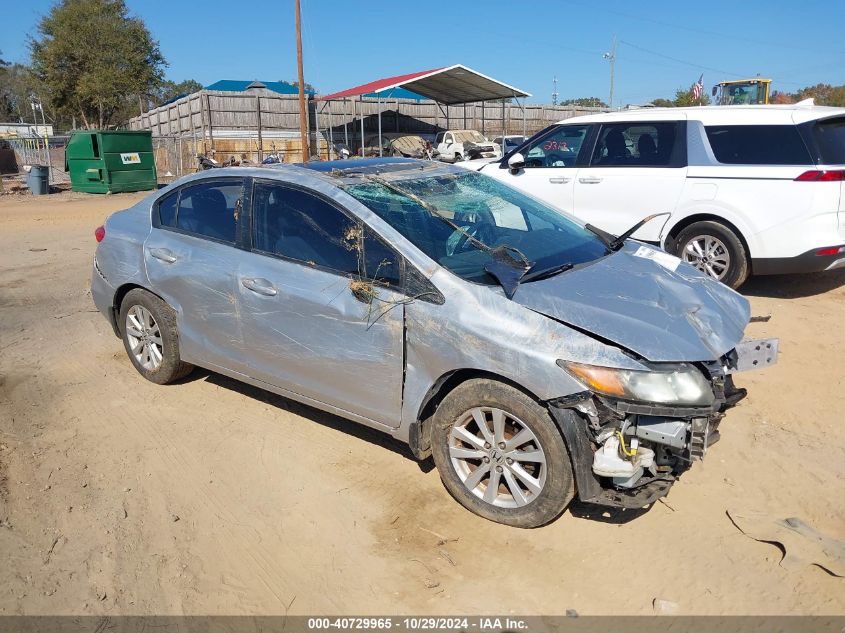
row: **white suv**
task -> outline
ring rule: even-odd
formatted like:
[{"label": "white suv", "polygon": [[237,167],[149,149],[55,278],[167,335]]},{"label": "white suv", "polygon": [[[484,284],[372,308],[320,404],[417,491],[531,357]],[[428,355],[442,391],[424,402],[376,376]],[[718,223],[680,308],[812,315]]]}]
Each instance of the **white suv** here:
[{"label": "white suv", "polygon": [[750,275],[821,271],[845,266],[845,109],[815,106],[810,103],[785,106],[724,106],[635,110],[570,118],[544,129],[498,161],[467,166],[516,186],[605,231],[619,235],[650,214],[666,213],[642,226],[633,237],[658,244],[735,289]]}]

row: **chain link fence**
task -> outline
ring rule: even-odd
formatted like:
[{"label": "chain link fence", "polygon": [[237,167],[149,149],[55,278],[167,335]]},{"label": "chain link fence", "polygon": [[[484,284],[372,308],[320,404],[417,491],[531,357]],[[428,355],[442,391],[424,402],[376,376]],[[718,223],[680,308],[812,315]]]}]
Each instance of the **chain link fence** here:
[{"label": "chain link fence", "polygon": [[65,149],[69,139],[68,135],[41,137],[34,135],[19,135],[0,139],[0,151],[6,150],[8,154],[3,163],[3,174],[8,175],[20,175],[26,172],[25,166],[38,165],[48,166],[49,180],[51,185],[57,185],[69,183],[69,175],[65,170]]}]

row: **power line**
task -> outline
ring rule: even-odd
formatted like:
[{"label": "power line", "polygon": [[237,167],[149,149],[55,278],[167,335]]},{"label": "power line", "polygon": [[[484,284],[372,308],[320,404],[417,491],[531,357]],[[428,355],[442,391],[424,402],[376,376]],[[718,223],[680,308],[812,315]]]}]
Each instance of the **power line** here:
[{"label": "power line", "polygon": [[[724,75],[740,78],[754,77],[752,73],[736,73],[698,64],[660,53],[623,40],[620,43],[646,53],[670,60],[675,62],[702,70],[706,70]],[[804,84],[796,82],[777,80],[777,83],[800,86]],[[775,82],[775,77],[771,79]]]},{"label": "power line", "polygon": [[[594,3],[590,3],[590,8],[594,10],[596,8],[607,13],[615,14],[626,18],[648,22],[662,26],[710,36],[736,40],[736,34],[728,34],[715,31],[707,30],[684,25],[676,24],[642,16],[614,10],[603,7],[596,7]],[[838,55],[845,54],[845,51],[826,51],[811,47],[804,47],[787,44],[780,41],[774,42],[761,39],[750,39],[743,35],[743,41],[747,43],[784,49],[784,48],[815,53],[825,53],[833,55]]]}]

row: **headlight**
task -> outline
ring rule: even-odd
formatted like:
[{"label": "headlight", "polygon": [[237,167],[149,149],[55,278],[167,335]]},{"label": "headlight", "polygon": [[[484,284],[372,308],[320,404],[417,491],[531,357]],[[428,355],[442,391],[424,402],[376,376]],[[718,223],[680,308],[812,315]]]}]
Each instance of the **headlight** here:
[{"label": "headlight", "polygon": [[557,364],[578,380],[595,392],[624,399],[674,405],[705,406],[711,405],[715,399],[712,388],[701,372],[693,366],[686,364],[665,364],[651,371],[644,371],[617,369],[558,360]]}]

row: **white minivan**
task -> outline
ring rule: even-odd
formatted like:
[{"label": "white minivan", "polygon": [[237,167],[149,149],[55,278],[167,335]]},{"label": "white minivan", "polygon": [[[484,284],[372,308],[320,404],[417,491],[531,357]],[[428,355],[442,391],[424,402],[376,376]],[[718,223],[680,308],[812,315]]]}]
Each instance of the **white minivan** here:
[{"label": "white minivan", "polygon": [[802,103],[793,105],[723,106],[632,110],[575,117],[550,126],[504,156],[500,161],[462,165],[514,185],[606,232],[619,235],[650,214],[664,213],[643,225],[633,237],[659,245],[735,289],[750,275],[822,271],[845,266],[845,110]]}]

